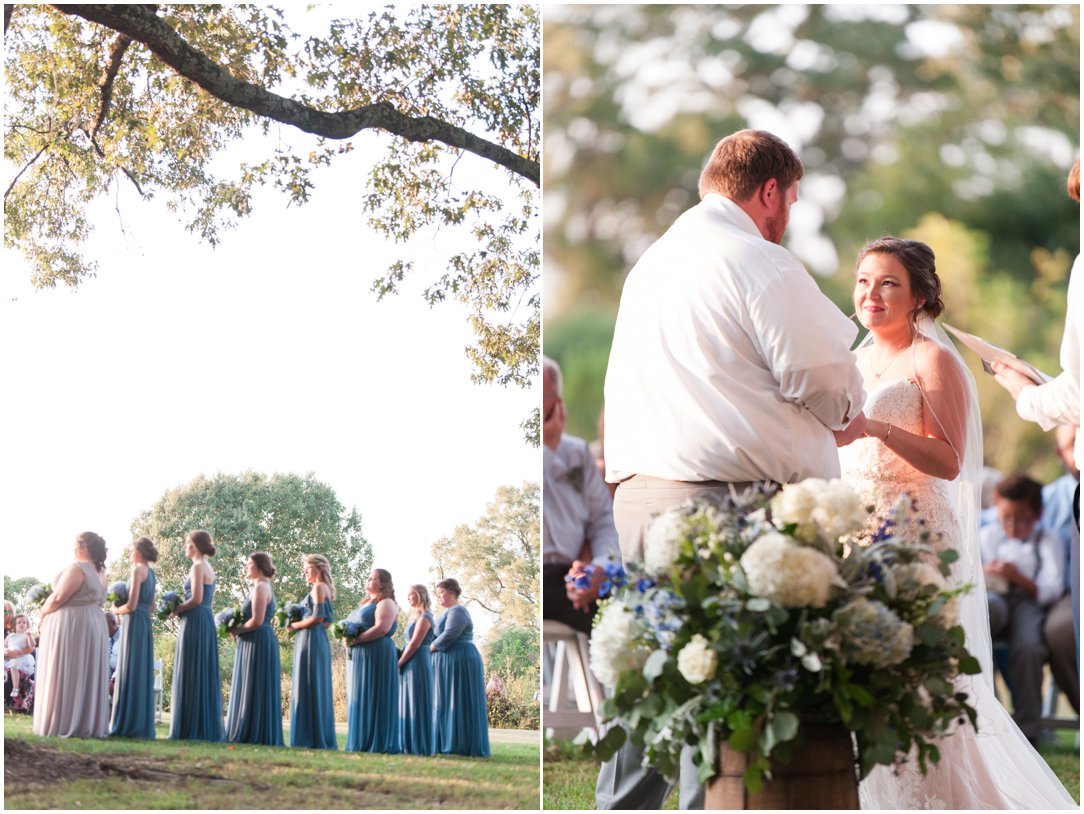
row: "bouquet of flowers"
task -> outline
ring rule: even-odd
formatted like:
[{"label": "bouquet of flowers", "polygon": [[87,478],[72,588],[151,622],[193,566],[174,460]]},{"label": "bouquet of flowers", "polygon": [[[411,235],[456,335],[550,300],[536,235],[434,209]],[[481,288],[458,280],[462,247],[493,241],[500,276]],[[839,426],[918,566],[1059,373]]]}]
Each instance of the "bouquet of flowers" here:
[{"label": "bouquet of flowers", "polygon": [[218,636],[221,638],[227,638],[233,630],[239,627],[245,620],[242,614],[241,608],[237,606],[231,606],[217,613],[214,620],[216,625]]},{"label": "bouquet of flowers", "polygon": [[129,590],[127,581],[118,581],[111,585],[107,594],[107,599],[116,607],[126,604],[129,598]]},{"label": "bouquet of flowers", "polygon": [[33,606],[40,609],[52,592],[52,588],[51,583],[37,583],[30,588],[24,597],[23,602],[26,605]]},{"label": "bouquet of flowers", "polygon": [[807,723],[838,723],[855,735],[862,778],[877,764],[901,763],[914,747],[922,770],[940,757],[935,741],[957,721],[975,723],[975,710],[953,685],[957,675],[978,673],[980,664],[965,649],[963,628],[956,623],[958,597],[972,586],[950,588],[945,578],[957,552],[935,552],[930,534],[905,497],[884,520],[874,517],[852,488],[841,482],[812,479],[785,487],[772,498],[762,489],[720,501],[698,500],[658,516],[646,535],[643,568],[630,566],[629,582],[599,609],[591,640],[591,670],[614,692],[602,705],[603,716],[621,723],[589,749],[607,760],[628,736],[645,750],[645,762],[676,778],[682,745],[692,743],[700,782],[707,782],[718,770],[717,743],[749,756],[744,782],[751,793],[759,792],[774,760],[788,761]]},{"label": "bouquet of flowers", "polygon": [[[275,619],[279,626],[284,627],[291,623],[301,621],[304,615],[305,605],[300,603],[286,602],[276,610]],[[288,630],[289,635],[292,636],[297,632],[294,630]]]},{"label": "bouquet of flowers", "polygon": [[157,615],[159,619],[164,620],[168,618],[176,609],[182,601],[181,593],[176,591],[165,591],[162,595],[157,605]]},{"label": "bouquet of flowers", "polygon": [[[345,642],[351,641],[369,627],[358,621],[348,619],[344,619],[336,622],[331,626],[330,631],[332,636]],[[347,658],[352,659],[351,651],[347,648]]]}]

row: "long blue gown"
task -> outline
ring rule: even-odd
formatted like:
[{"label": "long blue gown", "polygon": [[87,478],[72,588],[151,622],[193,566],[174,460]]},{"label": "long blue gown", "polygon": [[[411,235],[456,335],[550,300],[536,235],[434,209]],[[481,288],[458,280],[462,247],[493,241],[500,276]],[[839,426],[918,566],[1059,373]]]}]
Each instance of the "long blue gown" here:
[{"label": "long blue gown", "polygon": [[146,577],[140,586],[138,604],[132,612],[120,616],[121,635],[114,689],[114,694],[109,734],[113,736],[135,738],[155,738],[154,664],[152,626],[150,613],[156,591],[156,574],[148,567]]},{"label": "long blue gown", "polygon": [[[348,732],[345,750],[396,754],[400,752],[398,709],[398,683],[397,650],[391,638],[397,626],[397,620],[383,637],[352,646],[347,667]],[[348,619],[362,622],[367,630],[375,624],[376,602],[352,611]]]},{"label": "long blue gown", "polygon": [[[175,659],[171,711],[172,719],[169,738],[212,741],[224,741],[217,631],[211,609],[216,583],[204,585],[201,604],[182,614]],[[184,585],[186,600],[192,596],[190,578],[186,578]]]},{"label": "long blue gown", "polygon": [[[280,746],[284,745],[282,722],[281,691],[281,666],[278,641],[271,626],[276,606],[273,594],[267,605],[262,623],[254,629],[237,635],[235,659],[226,726],[227,740],[231,742]],[[246,599],[242,605],[242,615],[246,620],[251,618],[251,599]]]},{"label": "long blue gown", "polygon": [[488,757],[490,753],[483,667],[481,657],[473,642],[473,623],[467,610],[458,604],[443,612],[436,622],[436,636],[434,643],[433,667],[436,689],[435,698],[436,752]]},{"label": "long blue gown", "polygon": [[[433,617],[428,610],[422,615],[429,620],[430,626],[418,649],[403,666],[400,673],[399,687],[400,739],[403,753],[430,755],[435,751],[433,688],[433,676],[430,646],[434,640]],[[418,619],[407,627],[406,642],[411,642]]]},{"label": "long blue gown", "polygon": [[337,750],[331,673],[331,655],[325,625],[334,622],[334,613],[330,599],[325,599],[318,605],[314,605],[311,593],[306,597],[304,618],[315,616],[322,617],[324,623],[297,631],[295,637],[292,689],[290,712],[290,746]]}]

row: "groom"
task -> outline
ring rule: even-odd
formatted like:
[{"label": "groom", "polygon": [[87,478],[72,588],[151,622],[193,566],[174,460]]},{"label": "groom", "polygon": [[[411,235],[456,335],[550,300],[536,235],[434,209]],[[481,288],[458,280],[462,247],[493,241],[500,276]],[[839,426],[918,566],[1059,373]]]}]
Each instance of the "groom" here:
[{"label": "groom", "polygon": [[[614,516],[624,561],[642,561],[645,534],[654,517],[685,500],[764,482],[787,483],[810,477],[839,477],[837,448],[862,434],[865,424],[862,380],[850,351],[857,329],[819,289],[798,259],[780,245],[804,170],[798,158],[781,139],[764,131],[744,130],[724,138],[716,146],[699,180],[700,203],[682,215],[641,257],[624,284],[605,383],[605,408],[607,481],[619,483],[614,500]],[[672,786],[654,770],[641,768],[641,751],[629,743],[601,768],[595,792],[598,809],[661,808]],[[682,764],[680,807],[703,808],[703,792],[687,754]]]}]

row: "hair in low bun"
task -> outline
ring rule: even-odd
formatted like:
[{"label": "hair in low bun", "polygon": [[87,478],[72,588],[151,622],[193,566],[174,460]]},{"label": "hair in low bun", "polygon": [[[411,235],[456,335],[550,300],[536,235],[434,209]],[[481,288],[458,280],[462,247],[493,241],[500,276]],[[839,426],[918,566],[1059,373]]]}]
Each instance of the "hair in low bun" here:
[{"label": "hair in low bun", "polygon": [[920,241],[885,236],[869,242],[863,247],[858,256],[856,268],[868,254],[886,254],[895,257],[907,270],[913,294],[918,298],[919,303],[912,317],[917,319],[918,315],[923,311],[934,319],[944,311],[944,304],[941,298],[941,282],[936,271],[934,253],[928,245]]},{"label": "hair in low bun", "polygon": [[214,556],[216,552],[216,548],[209,533],[205,529],[190,531],[186,538],[191,541],[201,553],[207,556]]}]

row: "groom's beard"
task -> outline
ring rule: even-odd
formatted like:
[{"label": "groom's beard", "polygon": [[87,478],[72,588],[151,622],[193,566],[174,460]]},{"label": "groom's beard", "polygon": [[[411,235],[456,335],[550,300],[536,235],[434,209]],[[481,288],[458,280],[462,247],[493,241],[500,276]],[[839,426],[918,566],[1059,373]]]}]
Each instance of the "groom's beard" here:
[{"label": "groom's beard", "polygon": [[779,205],[776,211],[767,216],[765,223],[765,227],[766,231],[765,238],[771,242],[781,245],[783,237],[789,221],[789,208],[784,200],[779,199]]}]

